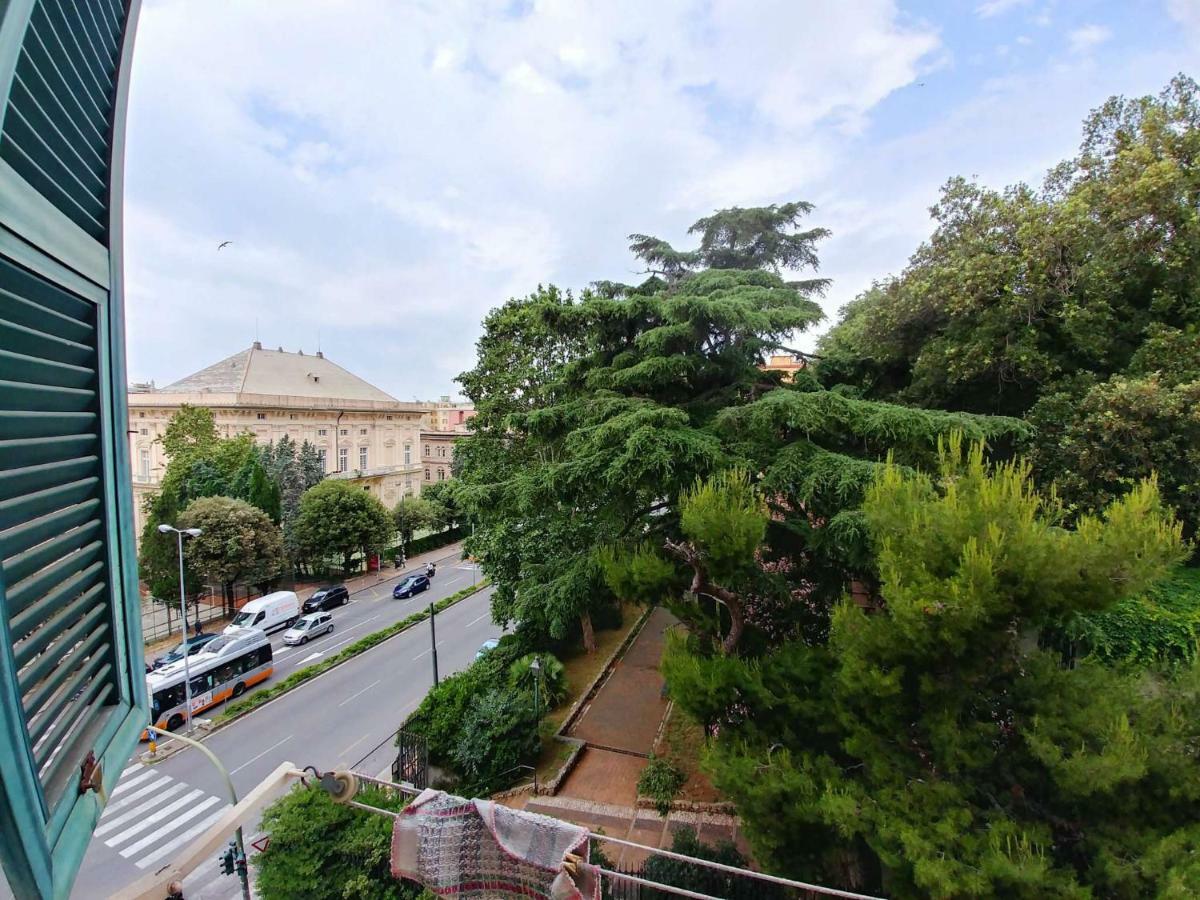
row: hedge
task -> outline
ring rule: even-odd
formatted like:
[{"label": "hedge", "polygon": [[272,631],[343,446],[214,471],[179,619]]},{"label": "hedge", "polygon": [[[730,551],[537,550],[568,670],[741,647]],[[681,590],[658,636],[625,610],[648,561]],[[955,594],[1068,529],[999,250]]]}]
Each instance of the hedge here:
[{"label": "hedge", "polygon": [[[346,647],[338,653],[318,663],[292,673],[284,679],[243,699],[228,704],[218,719],[224,721],[238,717],[373,647],[428,618],[430,610],[426,607],[402,620],[362,638]],[[448,597],[434,603],[435,612],[440,612],[470,595],[486,587],[490,582],[485,579],[476,585],[465,588]]]},{"label": "hedge", "polygon": [[[404,548],[406,557],[410,558],[425,552],[442,547],[460,540],[463,536],[463,529],[459,525],[442,532],[428,535],[413,540]],[[388,555],[391,559],[397,557],[402,548],[398,546],[391,550]]]}]

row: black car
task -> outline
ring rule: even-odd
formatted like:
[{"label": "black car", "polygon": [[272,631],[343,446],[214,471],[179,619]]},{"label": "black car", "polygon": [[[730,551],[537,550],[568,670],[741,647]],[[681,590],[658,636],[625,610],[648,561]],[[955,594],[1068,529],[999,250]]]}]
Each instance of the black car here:
[{"label": "black car", "polygon": [[411,574],[403,578],[393,589],[393,598],[398,599],[411,597],[418,593],[425,591],[430,587],[430,580],[425,574]]},{"label": "black car", "polygon": [[[154,659],[153,668],[157,669],[183,659],[183,646],[182,642],[167,653]],[[201,633],[188,638],[188,656],[193,655],[218,636],[217,634]]]},{"label": "black car", "polygon": [[348,603],[348,590],[343,584],[320,588],[304,601],[301,611],[306,614],[313,612],[327,611]]}]

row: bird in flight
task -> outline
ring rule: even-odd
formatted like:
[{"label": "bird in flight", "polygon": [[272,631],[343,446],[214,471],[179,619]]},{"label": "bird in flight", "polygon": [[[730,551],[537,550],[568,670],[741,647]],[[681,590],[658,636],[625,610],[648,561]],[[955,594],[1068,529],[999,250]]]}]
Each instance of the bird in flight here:
[{"label": "bird in flight", "polygon": [[232,244],[233,241],[227,240],[220,243],[217,247],[218,251]]}]

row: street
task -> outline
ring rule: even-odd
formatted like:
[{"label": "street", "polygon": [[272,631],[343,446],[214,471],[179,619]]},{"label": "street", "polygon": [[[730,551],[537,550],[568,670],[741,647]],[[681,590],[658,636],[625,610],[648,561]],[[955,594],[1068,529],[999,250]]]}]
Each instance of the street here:
[{"label": "street", "polygon": [[[429,626],[424,622],[299,687],[210,736],[205,743],[227,766],[240,796],[285,760],[326,770],[351,766],[373,775],[387,769],[394,754],[390,736],[424,696],[432,682]],[[229,805],[222,777],[200,753],[186,749],[151,768],[131,760],[114,791],[92,841],[71,896],[98,899],[169,863],[172,853],[192,841]],[[276,635],[276,670],[267,685],[347,644],[471,583],[471,567],[448,561],[438,572],[433,588],[412,600],[392,601],[389,582],[355,595],[351,604],[333,611],[336,632],[302,647],[284,648]],[[490,621],[489,588],[467,598],[437,616],[439,672],[444,676],[468,666],[482,642],[501,633]],[[188,900],[239,896],[237,877],[219,875],[216,858],[184,882]],[[256,833],[247,828],[247,844]]]}]

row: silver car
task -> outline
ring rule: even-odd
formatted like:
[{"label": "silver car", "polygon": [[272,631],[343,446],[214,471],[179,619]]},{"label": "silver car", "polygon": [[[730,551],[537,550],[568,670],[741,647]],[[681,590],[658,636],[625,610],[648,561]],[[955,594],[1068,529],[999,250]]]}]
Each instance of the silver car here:
[{"label": "silver car", "polygon": [[289,629],[283,634],[283,644],[288,645],[301,645],[313,638],[330,633],[334,630],[334,626],[331,613],[326,612],[321,612],[304,615]]}]

